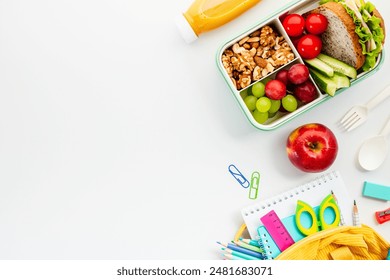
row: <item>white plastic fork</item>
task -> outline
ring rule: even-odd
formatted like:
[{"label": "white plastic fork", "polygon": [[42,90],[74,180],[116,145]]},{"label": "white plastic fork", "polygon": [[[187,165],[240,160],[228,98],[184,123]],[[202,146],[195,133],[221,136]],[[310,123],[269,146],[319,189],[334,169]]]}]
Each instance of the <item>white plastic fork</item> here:
[{"label": "white plastic fork", "polygon": [[390,85],[389,85],[364,105],[357,105],[351,108],[341,120],[341,124],[347,131],[351,131],[365,122],[368,116],[368,112],[379,104],[385,99],[390,96]]}]

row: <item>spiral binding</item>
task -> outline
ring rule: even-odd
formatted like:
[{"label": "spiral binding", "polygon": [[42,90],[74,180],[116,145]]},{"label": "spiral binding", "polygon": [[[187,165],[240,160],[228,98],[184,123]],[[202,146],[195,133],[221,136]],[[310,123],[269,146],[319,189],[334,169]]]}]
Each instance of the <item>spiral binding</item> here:
[{"label": "spiral binding", "polygon": [[303,192],[308,191],[322,185],[339,177],[338,171],[333,171],[326,174],[321,175],[309,182],[301,185],[296,188],[278,195],[270,199],[263,201],[260,205],[256,205],[255,208],[247,208],[243,215],[247,216],[252,215],[258,212],[267,208],[271,208],[278,203],[280,203],[285,200],[291,199]]}]

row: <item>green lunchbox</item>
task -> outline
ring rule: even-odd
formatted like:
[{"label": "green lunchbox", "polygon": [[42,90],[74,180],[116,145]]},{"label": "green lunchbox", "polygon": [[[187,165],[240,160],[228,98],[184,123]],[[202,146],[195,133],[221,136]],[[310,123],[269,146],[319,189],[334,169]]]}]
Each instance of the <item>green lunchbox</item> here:
[{"label": "green lunchbox", "polygon": [[[276,129],[292,119],[313,108],[323,102],[338,95],[349,87],[340,88],[335,91],[334,96],[331,96],[325,92],[316,79],[313,71],[309,78],[315,86],[316,96],[313,101],[306,103],[298,102],[298,107],[295,111],[290,112],[279,110],[268,117],[266,121],[259,122],[257,116],[254,116],[254,109],[248,107],[244,100],[248,92],[255,83],[260,82],[264,84],[268,81],[275,78],[275,75],[281,70],[290,68],[295,64],[303,64],[304,60],[298,52],[291,39],[287,34],[283,27],[281,18],[287,14],[297,13],[298,14],[303,14],[318,7],[320,1],[316,0],[300,0],[291,3],[250,28],[231,39],[221,46],[217,52],[216,57],[216,62],[219,70],[243,112],[249,121],[255,128],[266,131]],[[350,80],[350,87],[376,72],[382,66],[384,59],[384,52],[383,48],[377,59],[375,66],[368,71],[358,73],[357,77]],[[246,66],[251,67],[252,71],[245,71],[239,72],[240,68]],[[271,57],[273,63],[269,63]],[[257,53],[254,56],[255,48]],[[270,34],[271,30],[275,33]],[[268,45],[267,40],[270,41]]]}]

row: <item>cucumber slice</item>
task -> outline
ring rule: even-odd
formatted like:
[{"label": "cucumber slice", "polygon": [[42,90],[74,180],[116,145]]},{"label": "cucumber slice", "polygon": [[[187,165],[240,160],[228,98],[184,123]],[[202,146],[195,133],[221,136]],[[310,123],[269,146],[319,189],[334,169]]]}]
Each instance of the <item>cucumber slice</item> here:
[{"label": "cucumber slice", "polygon": [[331,79],[336,83],[337,89],[341,88],[345,88],[350,86],[350,80],[346,75],[336,72],[335,72],[333,77]]},{"label": "cucumber slice", "polygon": [[306,63],[313,68],[317,70],[321,73],[329,77],[333,77],[334,73],[334,69],[326,63],[321,60],[317,58],[313,58],[313,59],[304,60],[305,64]]},{"label": "cucumber slice", "polygon": [[323,90],[323,91],[331,96],[334,96],[336,91],[337,87],[336,83],[330,78],[322,74],[318,71],[310,68],[309,70],[314,80],[321,90]]},{"label": "cucumber slice", "polygon": [[341,61],[327,55],[321,53],[316,57],[321,60],[330,66],[334,69],[334,71],[341,73],[349,77],[354,79],[357,77],[357,73],[356,69],[349,65]]}]

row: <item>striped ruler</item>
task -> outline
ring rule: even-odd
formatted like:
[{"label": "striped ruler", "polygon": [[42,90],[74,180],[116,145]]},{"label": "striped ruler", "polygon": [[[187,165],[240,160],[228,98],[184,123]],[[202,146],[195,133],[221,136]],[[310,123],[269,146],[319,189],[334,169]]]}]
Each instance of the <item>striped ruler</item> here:
[{"label": "striped ruler", "polygon": [[272,210],[262,217],[260,219],[264,226],[267,230],[274,241],[280,250],[281,251],[283,251],[293,244],[294,244],[294,240],[293,239],[284,225],[274,210]]}]

